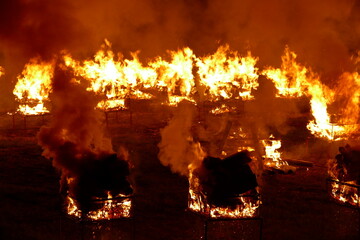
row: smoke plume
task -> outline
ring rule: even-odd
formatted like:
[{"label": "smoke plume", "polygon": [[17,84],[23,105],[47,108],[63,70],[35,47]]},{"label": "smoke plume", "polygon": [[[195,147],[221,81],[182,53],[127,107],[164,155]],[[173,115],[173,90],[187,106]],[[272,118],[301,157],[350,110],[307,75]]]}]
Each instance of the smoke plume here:
[{"label": "smoke plume", "polygon": [[350,58],[360,49],[360,18],[358,14],[360,7],[359,0],[330,0],[310,1],[298,0],[287,2],[280,0],[264,1],[236,0],[177,0],[173,1],[163,0],[115,1],[79,0],[81,1],[59,0],[50,1],[42,0],[1,0],[0,5],[0,64],[6,71],[1,80],[0,97],[2,108],[10,108],[13,103],[12,91],[18,74],[30,58],[40,56],[46,60],[57,54],[60,50],[67,49],[76,57],[87,58],[95,52],[105,38],[112,42],[115,50],[127,54],[131,51],[140,50],[143,58],[152,57],[164,54],[166,50],[172,50],[188,46],[199,56],[214,51],[221,44],[229,44],[232,49],[244,52],[250,49],[255,56],[259,56],[261,66],[270,65],[275,67],[280,64],[280,58],[286,44],[297,53],[300,61],[310,66],[322,76],[323,81],[334,84],[338,81],[338,76],[345,71],[350,71],[354,68]]},{"label": "smoke plume", "polygon": [[161,141],[158,145],[160,151],[158,156],[162,164],[170,167],[172,171],[188,177],[189,169],[189,165],[195,167],[199,165],[205,156],[205,153],[198,142],[193,141],[193,135],[191,132],[191,128],[193,124],[194,111],[195,111],[194,107],[191,103],[185,102],[181,102],[174,113],[173,117],[165,128],[161,130]]},{"label": "smoke plume", "polygon": [[94,94],[86,90],[86,86],[74,79],[70,71],[66,70],[62,64],[58,64],[53,81],[53,91],[51,97],[53,105],[52,119],[49,126],[43,126],[38,134],[38,140],[39,144],[43,149],[43,156],[53,160],[53,164],[61,173],[61,191],[64,192],[68,191],[74,197],[84,202],[95,196],[100,197],[105,197],[108,191],[114,196],[120,194],[128,194],[132,192],[131,188],[126,178],[129,174],[128,164],[124,159],[118,159],[112,148],[111,140],[104,135],[103,120],[103,114],[95,109],[98,99]]}]

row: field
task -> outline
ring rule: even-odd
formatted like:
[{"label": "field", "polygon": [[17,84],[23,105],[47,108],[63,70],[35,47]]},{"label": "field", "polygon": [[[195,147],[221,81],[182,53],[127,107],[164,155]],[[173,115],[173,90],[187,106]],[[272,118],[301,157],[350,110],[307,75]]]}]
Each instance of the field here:
[{"label": "field", "polygon": [[[41,156],[42,150],[37,144],[36,135],[39,127],[50,120],[50,116],[27,118],[26,130],[22,118],[15,119],[15,129],[11,117],[3,116],[0,140],[0,239],[70,240],[75,239],[137,239],[141,240],[152,239],[177,240],[184,239],[189,240],[202,238],[204,229],[204,218],[187,210],[188,182],[184,177],[172,173],[168,168],[161,165],[157,157],[160,135],[159,130],[167,124],[169,114],[158,114],[147,112],[132,114],[131,119],[128,111],[116,114],[109,115],[107,133],[111,138],[115,149],[123,145],[129,150],[134,166],[132,170],[132,183],[135,189],[133,201],[133,218],[95,223],[82,223],[68,217],[63,210],[63,202],[59,192],[59,174],[52,166],[51,161]],[[280,174],[263,176],[260,180],[262,201],[261,214],[262,222],[262,238],[266,240],[293,239],[342,239],[346,240],[359,239],[360,233],[360,210],[339,205],[329,198],[326,188],[326,173],[327,147],[319,147],[310,151],[305,160],[313,162],[314,167],[298,169],[295,174],[285,175]],[[209,224],[208,239],[259,239],[259,221],[235,221],[230,223],[214,222]]]}]

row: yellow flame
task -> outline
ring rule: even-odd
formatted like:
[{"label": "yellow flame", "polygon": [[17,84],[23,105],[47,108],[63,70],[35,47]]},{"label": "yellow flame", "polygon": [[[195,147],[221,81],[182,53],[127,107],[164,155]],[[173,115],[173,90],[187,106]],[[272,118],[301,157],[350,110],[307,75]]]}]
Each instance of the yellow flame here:
[{"label": "yellow flame", "polygon": [[294,52],[290,51],[289,47],[286,47],[284,53],[282,57],[282,64],[280,69],[278,68],[268,67],[262,72],[265,76],[273,81],[278,91],[277,96],[290,97],[299,97],[303,95],[303,90],[305,86],[308,82],[307,79],[307,75],[309,71],[303,66],[297,63],[296,60],[297,55]]},{"label": "yellow flame", "polygon": [[198,68],[198,73],[201,84],[206,87],[208,98],[212,100],[233,98],[240,99],[238,98],[249,99],[254,98],[251,94],[251,89],[257,89],[258,85],[258,70],[255,66],[258,60],[257,58],[251,57],[250,51],[246,57],[240,57],[238,52],[229,50],[229,45],[218,47],[218,50],[212,55],[201,57],[196,59],[196,65]]},{"label": "yellow flame", "polygon": [[330,193],[332,197],[338,201],[343,203],[347,203],[354,206],[359,206],[360,202],[360,198],[358,194],[358,188],[360,188],[360,186],[356,186],[356,185],[355,181],[348,181],[347,184],[351,184],[355,186],[353,186],[345,185],[338,182],[333,182],[331,185],[331,191]]},{"label": "yellow flame", "polygon": [[150,63],[149,65],[159,73],[156,86],[166,88],[169,96],[169,100],[170,104],[177,104],[180,100],[186,99],[192,102],[191,95],[195,90],[195,84],[193,72],[193,63],[195,56],[190,48],[185,48],[178,51],[169,51],[171,58],[170,62],[166,61],[159,57],[156,61]]},{"label": "yellow flame", "polygon": [[132,202],[130,198],[114,199],[112,195],[108,192],[108,198],[104,200],[94,200],[93,204],[96,204],[97,208],[96,210],[92,210],[85,214],[85,216],[83,215],[81,210],[78,207],[77,203],[74,199],[69,196],[68,195],[66,199],[67,205],[67,213],[71,216],[78,218],[84,218],[90,220],[107,220],[119,218],[128,218],[131,216],[131,212]]},{"label": "yellow flame", "polygon": [[[256,65],[257,59],[252,57],[250,53],[245,57],[240,57],[238,53],[230,51],[228,46],[220,47],[215,54],[200,58],[196,57],[191,48],[184,48],[177,51],[167,51],[170,56],[169,61],[159,57],[143,66],[138,57],[138,53],[132,53],[133,60],[125,59],[120,53],[116,59],[114,53],[110,50],[111,45],[107,40],[100,51],[94,56],[94,60],[88,60],[81,63],[74,60],[68,54],[64,56],[65,64],[69,67],[73,68],[76,74],[89,80],[91,85],[88,90],[98,93],[102,93],[106,95],[107,100],[117,99],[118,100],[130,95],[135,98],[144,99],[152,98],[143,91],[149,88],[155,88],[160,91],[166,90],[168,97],[168,101],[170,105],[177,105],[180,101],[185,99],[195,103],[194,97],[200,86],[208,90],[206,94],[212,101],[220,98],[237,98],[248,99],[252,98],[251,90],[258,87],[258,77]],[[101,104],[104,108],[117,106],[115,102],[111,104],[105,103]],[[197,66],[198,70],[194,76],[194,66]],[[201,80],[196,84],[198,78]],[[122,104],[118,107],[124,107]]]},{"label": "yellow flame", "polygon": [[229,107],[224,104],[222,104],[222,105],[211,110],[210,111],[211,113],[216,115],[224,113],[228,113],[229,112],[237,110],[233,107]]},{"label": "yellow flame", "polygon": [[[158,57],[145,63],[141,62],[137,52],[131,54],[132,59],[125,59],[122,54],[115,54],[111,49],[111,44],[107,39],[91,60],[77,61],[68,54],[63,55],[65,65],[72,70],[77,76],[87,80],[89,85],[88,90],[104,96],[104,100],[98,103],[98,108],[104,109],[125,108],[126,99],[150,99],[165,92],[168,100],[162,104],[176,105],[184,99],[196,103],[204,99],[214,101],[231,98],[247,100],[253,98],[252,90],[258,88],[258,70],[255,66],[258,60],[249,53],[244,58],[236,51],[231,51],[228,45],[220,46],[215,53],[200,57],[196,56],[190,48],[185,48],[174,51],[168,51],[169,58]],[[357,121],[360,116],[359,104],[360,90],[360,77],[358,73],[344,73],[338,81],[342,83],[332,90],[321,83],[320,78],[309,69],[297,62],[297,55],[286,46],[282,60],[281,68],[266,67],[261,73],[273,81],[276,88],[278,97],[296,97],[305,96],[309,97],[313,119],[309,123],[307,127],[315,136],[335,140],[343,139],[358,131]],[[19,102],[19,107],[18,111],[24,114],[37,114],[46,112],[45,103],[51,90],[51,82],[53,75],[53,63],[42,62],[38,59],[32,59],[25,67],[23,72],[18,78],[18,82],[15,87],[14,94]],[[338,96],[346,98],[345,104],[337,112],[339,119],[332,123],[328,111],[330,105],[336,103]],[[227,105],[211,110],[215,114],[232,111]]]},{"label": "yellow flame", "polygon": [[4,75],[5,73],[5,72],[4,68],[0,66],[0,77]]},{"label": "yellow flame", "polygon": [[310,98],[311,109],[314,120],[310,121],[307,127],[313,135],[331,140],[337,140],[342,139],[338,136],[344,135],[346,131],[343,126],[333,123],[331,123],[328,111],[328,105],[334,102],[334,91],[331,90],[326,86],[322,84],[318,76],[304,66],[303,66],[296,61],[297,55],[287,47],[282,58],[282,63],[281,68],[277,68],[267,67],[262,73],[274,82],[274,84],[278,91],[277,96],[282,97],[299,97],[305,95]]},{"label": "yellow flame", "polygon": [[13,93],[16,97],[19,102],[19,106],[18,111],[25,115],[34,115],[48,112],[48,110],[43,104],[48,100],[49,94],[51,91],[51,83],[53,75],[54,69],[53,63],[46,62],[42,62],[39,58],[31,59],[29,63],[25,65],[25,67],[22,73],[18,78],[17,84],[15,86]]},{"label": "yellow flame", "polygon": [[262,140],[262,143],[265,148],[265,155],[263,156],[265,159],[264,164],[267,166],[277,168],[281,168],[288,165],[287,161],[282,160],[280,151],[279,150],[281,147],[281,140],[276,140],[273,135],[270,135],[269,139],[267,140]]},{"label": "yellow flame", "polygon": [[328,173],[331,179],[332,179],[330,187],[330,195],[337,201],[355,206],[360,206],[360,195],[359,197],[360,186],[355,183],[357,182],[353,181],[349,181],[343,182],[339,180],[339,179],[341,175],[340,170],[339,172],[340,168],[343,172],[342,174],[347,174],[347,169],[343,167],[339,167],[337,162],[335,159],[331,159],[328,163]]}]

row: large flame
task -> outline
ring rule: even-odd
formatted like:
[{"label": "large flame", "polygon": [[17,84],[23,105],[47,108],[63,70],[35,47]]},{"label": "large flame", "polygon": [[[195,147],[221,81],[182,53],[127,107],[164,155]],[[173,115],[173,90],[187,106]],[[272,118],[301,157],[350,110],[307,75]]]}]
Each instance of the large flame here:
[{"label": "large flame", "polygon": [[195,91],[195,84],[193,72],[193,63],[195,56],[190,48],[185,48],[178,51],[168,51],[171,57],[171,61],[169,62],[159,57],[156,61],[150,63],[150,66],[158,72],[159,75],[156,86],[166,88],[168,94],[169,100],[170,105],[175,105],[185,98],[190,101],[194,101],[191,98]]},{"label": "large flame", "polygon": [[49,94],[51,91],[51,83],[53,75],[54,68],[54,64],[51,62],[43,62],[38,58],[34,58],[26,65],[21,75],[18,76],[18,81],[14,89],[13,93],[16,97],[19,103],[18,111],[25,115],[33,115],[45,113],[50,111],[43,105],[48,99]]},{"label": "large flame", "polygon": [[[262,73],[274,82],[274,84],[278,91],[277,96],[282,97],[299,97],[304,95],[310,98],[311,111],[314,119],[310,121],[307,127],[314,136],[331,140],[338,140],[343,138],[349,132],[351,127],[346,128],[337,123],[332,123],[327,107],[335,101],[335,92],[325,85],[321,83],[319,76],[318,76],[309,69],[297,62],[296,59],[297,55],[287,47],[282,58],[282,63],[281,68],[277,68],[267,67]],[[354,98],[358,100],[357,93],[349,97],[352,99]],[[353,105],[349,108],[353,107],[358,108]],[[346,111],[354,111],[350,109]],[[343,79],[346,75],[342,77]]]},{"label": "large flame", "polygon": [[276,96],[287,97],[301,97],[304,93],[304,89],[308,83],[307,78],[308,72],[309,72],[307,68],[303,66],[296,62],[296,58],[297,56],[294,52],[290,51],[289,47],[286,47],[284,53],[282,57],[282,61],[281,68],[268,67],[262,72],[265,76],[273,81],[278,91]]},{"label": "large flame", "polygon": [[209,99],[217,99],[222,98],[226,99],[231,98],[235,98],[252,99],[251,90],[258,88],[258,78],[257,69],[255,65],[258,59],[251,56],[250,52],[247,57],[241,57],[238,52],[229,50],[229,45],[221,46],[213,55],[202,57],[196,59],[196,65],[198,68],[198,72],[201,84],[207,89],[207,94]]},{"label": "large flame", "polygon": [[[125,99],[131,95],[135,95],[136,86],[139,84],[138,79],[140,79],[144,82],[153,82],[157,77],[156,72],[151,69],[142,67],[135,53],[132,60],[124,60],[122,55],[119,54],[116,59],[112,50],[110,49],[111,45],[107,40],[102,46],[102,49],[96,53],[93,60],[87,60],[83,62],[76,61],[68,54],[64,55],[65,64],[73,69],[76,75],[80,76],[88,80],[90,84],[87,90],[96,92],[97,93],[106,96],[106,100],[99,103],[98,107],[103,109],[120,108],[125,108]],[[148,94],[143,93],[140,91],[136,91],[136,96],[140,98],[149,98]]]},{"label": "large flame", "polygon": [[[89,80],[90,84],[89,90],[106,96],[106,101],[102,103],[98,106],[104,109],[124,107],[124,98],[131,97],[141,99],[148,99],[154,97],[146,92],[147,89],[154,89],[158,92],[166,91],[169,105],[177,105],[180,101],[185,99],[192,102],[196,102],[200,95],[206,95],[207,99],[213,100],[233,98],[252,99],[251,90],[258,87],[258,77],[256,65],[257,58],[252,57],[250,53],[245,57],[241,57],[237,52],[229,50],[229,46],[222,46],[212,55],[197,58],[190,48],[184,48],[177,51],[167,51],[170,56],[170,60],[158,57],[150,61],[146,64],[142,64],[138,57],[138,53],[132,53],[133,59],[125,59],[120,53],[116,58],[111,48],[111,44],[105,40],[105,44],[103,44],[101,49],[95,55],[93,60],[87,60],[83,62],[74,60],[69,54],[64,54],[64,59],[67,66],[72,68],[76,74]],[[193,71],[196,66],[197,72]]]},{"label": "large flame", "polygon": [[[121,54],[115,54],[111,49],[111,43],[107,39],[93,58],[83,61],[76,60],[68,53],[63,54],[64,61],[67,67],[73,70],[76,75],[88,81],[88,90],[103,96],[97,107],[103,110],[125,108],[126,99],[151,99],[160,96],[168,96],[164,104],[176,105],[184,99],[196,103],[205,100],[216,101],[226,99],[237,99],[248,100],[253,98],[252,91],[258,87],[259,70],[256,66],[258,59],[252,56],[250,52],[244,58],[236,51],[231,51],[228,45],[220,46],[215,53],[204,56],[196,56],[190,48],[185,48],[174,51],[168,51],[168,57],[157,57],[144,63],[139,60],[138,52],[131,53],[132,59],[127,59]],[[305,96],[309,97],[313,119],[309,123],[307,127],[314,136],[333,140],[337,140],[347,138],[358,131],[358,119],[360,115],[359,105],[360,89],[360,75],[356,72],[343,74],[339,79],[340,84],[332,90],[320,81],[320,77],[309,68],[299,63],[296,54],[286,46],[280,68],[267,67],[260,72],[273,82],[277,90],[277,96],[289,98]],[[19,102],[19,111],[24,114],[38,114],[48,112],[44,104],[51,90],[51,82],[53,74],[53,63],[46,63],[36,58],[31,60],[25,67],[14,89],[14,94]],[[234,111],[224,104],[212,110],[213,114]],[[330,107],[340,100],[342,104],[335,111]],[[333,116],[337,116],[334,122]],[[160,97],[161,102],[165,100]]]}]

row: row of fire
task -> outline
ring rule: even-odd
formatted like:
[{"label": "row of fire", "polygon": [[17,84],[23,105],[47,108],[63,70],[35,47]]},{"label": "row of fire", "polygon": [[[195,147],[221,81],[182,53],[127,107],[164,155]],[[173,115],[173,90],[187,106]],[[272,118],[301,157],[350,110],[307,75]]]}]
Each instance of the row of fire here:
[{"label": "row of fire", "polygon": [[[196,56],[191,49],[185,48],[178,51],[169,51],[170,61],[159,57],[143,65],[135,52],[132,59],[124,59],[123,55],[112,53],[110,42],[106,42],[91,60],[77,61],[69,53],[64,51],[54,61],[45,62],[38,58],[31,60],[18,77],[13,93],[20,105],[16,112],[26,115],[36,115],[50,112],[53,79],[57,68],[72,73],[71,84],[84,85],[87,91],[96,93],[99,97],[97,108],[103,110],[127,108],[126,99],[157,99],[160,103],[176,107],[184,100],[196,105],[207,101],[221,103],[209,111],[213,114],[222,114],[236,110],[236,106],[228,107],[226,100],[233,99],[240,101],[254,101],[253,93],[259,86],[259,78],[264,77],[272,82],[277,91],[275,95],[279,98],[293,98],[306,97],[310,105],[312,117],[306,127],[314,136],[333,141],[342,140],[355,136],[358,132],[360,85],[360,77],[358,72],[345,72],[339,78],[342,84],[332,88],[322,83],[319,75],[297,62],[295,53],[286,48],[280,68],[266,67],[262,70],[256,67],[258,59],[249,53],[245,57],[241,57],[238,52],[230,50],[228,46],[222,46],[214,54],[202,57]],[[258,193],[256,176],[249,165],[253,159],[251,152],[255,150],[250,148],[223,158],[204,155],[196,167],[189,165],[189,208],[195,211],[205,213],[212,217],[227,217],[231,218],[252,217],[256,215],[261,202]],[[69,193],[66,198],[68,214],[95,220],[130,216],[132,188],[126,177],[131,173],[127,162],[112,154],[104,154],[98,162],[98,155],[90,158],[95,160],[85,164],[78,176],[65,179],[67,188],[63,191]],[[358,186],[360,182],[360,150],[347,145],[339,149],[340,153],[329,165],[329,174],[333,179],[331,195],[340,201],[359,206]],[[263,167],[292,170],[290,165],[280,156],[281,141],[270,135],[269,139],[260,140],[264,149],[262,159]],[[337,115],[337,121],[333,122],[328,111],[328,107],[345,102],[346,106],[331,114]],[[60,147],[75,148],[70,140]],[[0,67],[0,76],[6,74],[6,70]],[[348,185],[340,184],[345,181]]]}]

